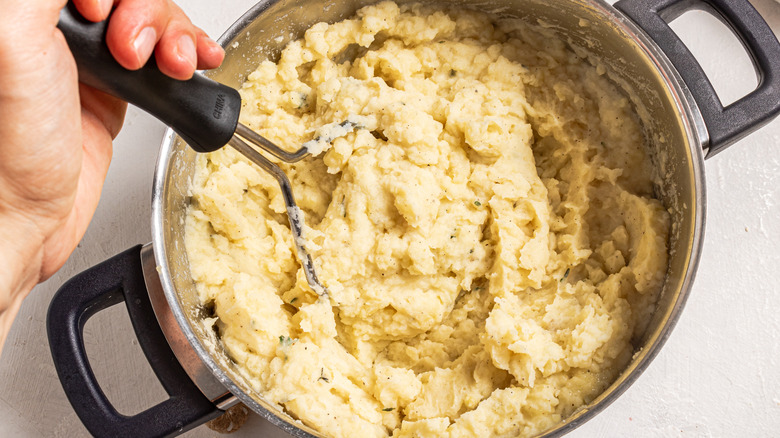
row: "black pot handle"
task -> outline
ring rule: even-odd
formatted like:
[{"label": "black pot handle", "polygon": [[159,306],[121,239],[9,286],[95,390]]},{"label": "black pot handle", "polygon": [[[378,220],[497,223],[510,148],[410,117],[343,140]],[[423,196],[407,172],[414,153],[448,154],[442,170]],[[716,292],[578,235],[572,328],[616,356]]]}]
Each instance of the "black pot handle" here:
[{"label": "black pot handle", "polygon": [[[637,24],[653,39],[669,58],[690,90],[704,119],[709,135],[709,149],[707,157],[712,156],[771,121],[780,111],[780,44],[767,23],[747,0],[620,0],[613,5]],[[692,54],[668,24],[683,13],[694,8],[711,12],[734,31],[750,56],[758,73],[758,88],[746,96],[724,108],[706,74]]]},{"label": "black pot handle", "polygon": [[[136,246],[76,276],[63,285],[55,295],[50,305],[47,318],[47,329],[50,347],[56,370],[66,394],[75,411],[90,433],[98,437],[160,437],[180,434],[223,413],[206,398],[189,378],[172,352],[158,324],[147,293],[141,266],[140,252],[141,246]],[[124,300],[137,337],[147,359],[170,398],[144,411],[132,416],[122,415],[111,405],[98,383],[87,359],[83,338],[83,329],[86,321],[96,313]]]},{"label": "black pot handle", "polygon": [[172,79],[159,71],[153,55],[145,66],[135,71],[126,70],[112,56],[105,41],[108,21],[94,23],[86,20],[70,1],[60,12],[58,27],[64,35],[78,67],[79,81],[124,100],[146,111],[174,129],[193,149],[199,152],[211,152],[224,146],[232,137],[237,125],[241,106],[241,98],[236,90],[196,73],[190,80],[183,81]]}]

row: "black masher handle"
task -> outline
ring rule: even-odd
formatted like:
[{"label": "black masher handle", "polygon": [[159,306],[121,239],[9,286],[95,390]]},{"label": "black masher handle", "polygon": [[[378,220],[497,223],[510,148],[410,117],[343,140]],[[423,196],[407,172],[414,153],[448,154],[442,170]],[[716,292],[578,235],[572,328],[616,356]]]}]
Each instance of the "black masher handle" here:
[{"label": "black masher handle", "polygon": [[[780,113],[780,44],[769,26],[748,0],[621,0],[613,5],[638,25],[657,43],[673,64],[692,94],[701,113],[709,134],[709,149],[707,157],[713,156],[727,147],[768,123]],[[724,107],[703,69],[692,54],[668,23],[687,11],[698,9],[710,11],[732,30],[739,39],[752,59],[759,78],[757,89],[733,103]]]},{"label": "black masher handle", "polygon": [[80,82],[122,99],[144,110],[175,130],[197,152],[208,152],[216,150],[228,143],[237,126],[241,105],[241,98],[236,90],[196,73],[191,80],[180,81],[169,77],[159,71],[153,55],[145,66],[138,70],[130,71],[121,66],[111,54],[105,40],[108,21],[94,23],[86,20],[78,11],[71,1],[61,10],[58,27],[63,33],[77,64]]},{"label": "black masher handle", "polygon": [[[180,434],[221,414],[212,402],[206,398],[189,378],[171,350],[156,319],[146,289],[140,258],[140,246],[136,246],[75,276],[60,288],[51,302],[47,317],[47,332],[54,365],[64,390],[77,415],[90,433],[97,437],[162,437]],[[147,359],[170,398],[140,413],[129,416],[120,414],[109,401],[98,383],[87,358],[83,333],[85,323],[91,316],[122,301],[126,304],[136,335]]]}]

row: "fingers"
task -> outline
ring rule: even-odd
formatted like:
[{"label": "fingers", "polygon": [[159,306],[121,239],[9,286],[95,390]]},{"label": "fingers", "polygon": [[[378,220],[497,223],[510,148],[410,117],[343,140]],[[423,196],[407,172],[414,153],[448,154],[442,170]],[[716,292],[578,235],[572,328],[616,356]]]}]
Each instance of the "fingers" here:
[{"label": "fingers", "polygon": [[208,36],[206,33],[199,29],[198,28],[197,37],[197,41],[198,69],[212,69],[220,66],[224,59],[225,53],[222,47]]},{"label": "fingers", "polygon": [[102,21],[106,19],[109,15],[113,6],[114,0],[73,0],[73,2],[79,12],[87,19],[94,22]]},{"label": "fingers", "polygon": [[166,28],[170,19],[171,12],[168,2],[164,0],[124,0],[119,2],[109,22],[106,38],[107,45],[118,62],[124,67],[131,70],[135,70],[143,66],[148,60]]},{"label": "fingers", "polygon": [[158,48],[155,52],[158,68],[167,75],[177,79],[189,79],[197,68],[198,61],[196,29],[192,24],[187,16],[176,6],[171,3],[171,18],[158,44]]},{"label": "fingers", "polygon": [[[169,0],[117,0],[116,7],[110,20],[106,37],[109,48],[119,63],[126,68],[133,70],[143,67],[154,51],[158,67],[162,72],[176,79],[189,79],[196,69],[216,68],[225,56],[222,48],[192,23],[180,8]],[[84,2],[96,2],[99,0],[80,0]]]}]

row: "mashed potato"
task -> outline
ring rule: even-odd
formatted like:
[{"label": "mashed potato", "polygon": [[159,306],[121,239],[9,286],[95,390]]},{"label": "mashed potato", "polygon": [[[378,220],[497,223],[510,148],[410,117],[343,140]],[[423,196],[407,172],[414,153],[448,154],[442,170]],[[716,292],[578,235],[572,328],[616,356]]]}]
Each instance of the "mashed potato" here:
[{"label": "mashed potato", "polygon": [[347,119],[361,121],[347,136],[312,149],[317,155],[295,165],[284,165],[305,218],[307,244],[328,294],[321,298],[309,288],[297,260],[281,194],[274,178],[227,148],[199,158],[186,225],[187,253],[203,304],[215,307],[215,324],[224,346],[262,396],[329,437],[475,437],[532,435],[554,425],[600,394],[627,365],[634,351],[632,341],[644,333],[663,282],[667,261],[668,214],[653,196],[652,174],[640,125],[631,103],[603,72],[578,56],[553,34],[537,26],[463,10],[439,10],[386,2],[359,10],[354,18],[330,25],[321,22],[286,47],[278,62],[263,62],[243,86],[242,122],[290,151],[315,137],[319,127],[332,127]]}]

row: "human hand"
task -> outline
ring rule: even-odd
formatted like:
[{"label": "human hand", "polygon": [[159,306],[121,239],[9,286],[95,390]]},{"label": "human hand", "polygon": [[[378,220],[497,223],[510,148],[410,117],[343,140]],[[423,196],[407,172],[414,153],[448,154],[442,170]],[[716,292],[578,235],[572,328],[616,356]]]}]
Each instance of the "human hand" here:
[{"label": "human hand", "polygon": [[[111,143],[122,125],[126,104],[96,90],[78,83],[76,65],[61,32],[56,28],[59,12],[66,4],[66,0],[4,0],[0,9],[0,32],[7,37],[0,39],[0,348],[23,299],[35,284],[48,278],[62,266],[83,235],[96,208],[111,156]],[[189,79],[195,70],[218,67],[224,56],[222,49],[201,30],[193,25],[183,12],[171,0],[72,0],[85,19],[103,21],[114,7],[108,26],[107,45],[119,63],[130,70],[142,67],[153,53],[162,72],[176,79]]]}]

